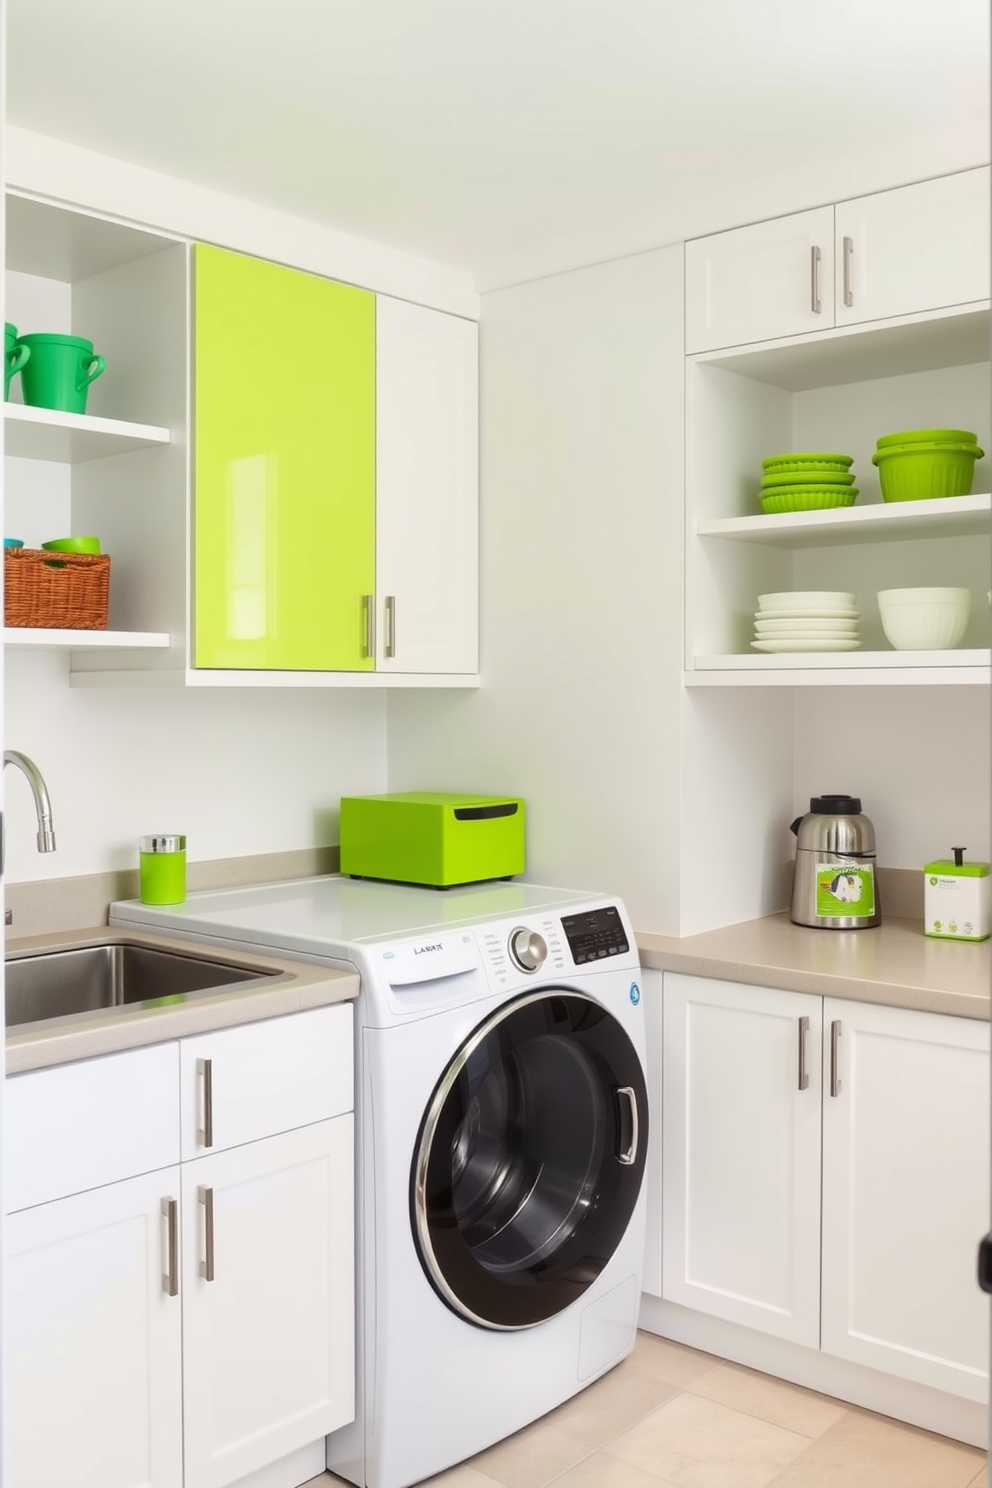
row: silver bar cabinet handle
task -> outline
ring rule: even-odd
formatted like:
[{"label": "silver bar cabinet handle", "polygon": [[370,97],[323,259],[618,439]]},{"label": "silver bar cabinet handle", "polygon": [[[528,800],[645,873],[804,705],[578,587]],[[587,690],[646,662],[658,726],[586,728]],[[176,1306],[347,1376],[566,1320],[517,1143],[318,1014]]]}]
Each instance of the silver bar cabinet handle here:
[{"label": "silver bar cabinet handle", "polygon": [[384,650],[385,657],[391,659],[396,657],[396,609],[395,596],[387,595],[385,601],[385,616],[386,636]]},{"label": "silver bar cabinet handle", "polygon": [[167,1268],[162,1277],[163,1290],[170,1298],[178,1295],[178,1210],[177,1201],[173,1198],[162,1198],[161,1203],[161,1212],[167,1222]]},{"label": "silver bar cabinet handle", "polygon": [[830,1097],[837,1097],[843,1088],[839,1072],[839,1040],[841,1036],[841,1023],[838,1019],[831,1022],[830,1086]]},{"label": "silver bar cabinet handle", "polygon": [[212,1089],[212,1059],[206,1058],[197,1059],[197,1070],[198,1078],[202,1079],[202,1124],[197,1133],[198,1139],[202,1146],[209,1148],[213,1146],[213,1112]]},{"label": "silver bar cabinet handle", "polygon": [[820,246],[813,245],[810,250],[811,260],[811,312],[818,314],[822,313],[822,307],[820,293],[820,268],[822,256]]},{"label": "silver bar cabinet handle", "polygon": [[798,1090],[803,1091],[809,1088],[809,1076],[807,1066],[807,1039],[810,1021],[808,1016],[801,1016],[798,1020]]},{"label": "silver bar cabinet handle", "polygon": [[364,625],[364,657],[369,660],[375,657],[375,616],[374,595],[367,594],[362,596],[362,601]]},{"label": "silver bar cabinet handle", "polygon": [[843,241],[843,302],[845,307],[852,307],[854,303],[851,268],[854,251],[854,242],[852,238],[844,236]]},{"label": "silver bar cabinet handle", "polygon": [[638,1111],[635,1090],[631,1087],[617,1087],[617,1094],[626,1098],[629,1104],[631,1119],[631,1137],[630,1144],[626,1151],[618,1155],[618,1161],[623,1165],[633,1165],[636,1159],[639,1138]]},{"label": "silver bar cabinet handle", "polygon": [[199,1275],[208,1282],[214,1282],[214,1191],[212,1187],[198,1186],[197,1193],[199,1203],[205,1208],[205,1258],[199,1262]]}]

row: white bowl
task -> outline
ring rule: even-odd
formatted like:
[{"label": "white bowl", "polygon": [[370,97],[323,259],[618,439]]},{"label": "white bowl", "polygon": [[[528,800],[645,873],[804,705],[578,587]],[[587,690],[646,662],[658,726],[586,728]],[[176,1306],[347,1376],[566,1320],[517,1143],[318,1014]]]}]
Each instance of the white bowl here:
[{"label": "white bowl", "polygon": [[883,631],[893,648],[899,650],[949,649],[958,645],[966,630],[971,608],[971,593],[968,589],[939,587],[879,591],[877,597]]}]

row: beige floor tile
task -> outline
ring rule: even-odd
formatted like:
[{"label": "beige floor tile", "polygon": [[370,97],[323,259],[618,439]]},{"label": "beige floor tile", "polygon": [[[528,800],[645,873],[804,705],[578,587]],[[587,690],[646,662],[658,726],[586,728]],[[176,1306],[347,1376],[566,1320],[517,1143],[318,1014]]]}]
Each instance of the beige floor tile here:
[{"label": "beige floor tile", "polygon": [[986,1462],[972,1483],[968,1485],[968,1488],[988,1488],[989,1478],[988,1466]]},{"label": "beige floor tile", "polygon": [[579,1441],[571,1430],[556,1425],[546,1417],[471,1459],[470,1466],[493,1479],[504,1488],[543,1488],[555,1478],[590,1454],[590,1448]]},{"label": "beige floor tile", "polygon": [[638,1370],[632,1358],[628,1359],[547,1416],[545,1422],[565,1430],[590,1451],[597,1449],[643,1420],[679,1390],[679,1385]]},{"label": "beige floor tile", "polygon": [[982,1463],[983,1454],[976,1449],[861,1410],[850,1409],[842,1419],[808,1447],[805,1453],[774,1480],[774,1488],[969,1488]]},{"label": "beige floor tile", "polygon": [[694,1395],[683,1392],[628,1432],[609,1444],[604,1451],[678,1488],[767,1488],[778,1473],[810,1446],[810,1438]]},{"label": "beige floor tile", "polygon": [[635,1349],[624,1363],[638,1372],[642,1372],[684,1388],[689,1386],[693,1380],[722,1361],[715,1357],[644,1331],[638,1331]]},{"label": "beige floor tile", "polygon": [[687,1387],[691,1393],[722,1404],[811,1438],[817,1438],[842,1418],[847,1408],[843,1403],[741,1366],[727,1363],[719,1365],[692,1381]]},{"label": "beige floor tile", "polygon": [[598,1452],[590,1456],[555,1480],[551,1488],[674,1488],[671,1484],[653,1474],[645,1472],[620,1459]]}]

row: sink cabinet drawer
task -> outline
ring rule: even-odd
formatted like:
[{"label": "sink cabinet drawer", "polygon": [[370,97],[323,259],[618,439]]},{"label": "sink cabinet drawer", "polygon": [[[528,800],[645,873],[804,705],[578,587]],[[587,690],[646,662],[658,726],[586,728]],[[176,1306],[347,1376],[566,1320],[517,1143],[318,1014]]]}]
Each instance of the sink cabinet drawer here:
[{"label": "sink cabinet drawer", "polygon": [[182,1126],[181,1156],[184,1161],[337,1116],[353,1109],[353,1011],[350,1004],[321,1008],[180,1040]]},{"label": "sink cabinet drawer", "polygon": [[174,1042],[8,1077],[5,1088],[4,1186],[7,1212],[12,1212],[175,1164],[179,1161],[179,1045]]}]

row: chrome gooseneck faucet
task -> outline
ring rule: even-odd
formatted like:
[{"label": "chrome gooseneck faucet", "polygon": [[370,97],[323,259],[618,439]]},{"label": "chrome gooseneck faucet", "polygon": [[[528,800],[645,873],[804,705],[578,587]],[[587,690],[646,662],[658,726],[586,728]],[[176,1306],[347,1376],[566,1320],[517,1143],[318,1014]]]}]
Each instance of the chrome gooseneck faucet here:
[{"label": "chrome gooseneck faucet", "polygon": [[5,750],[3,756],[4,769],[9,763],[17,766],[27,778],[33,796],[38,823],[37,844],[39,852],[47,853],[56,850],[55,834],[53,829],[50,800],[46,784],[40,770],[30,758],[21,752],[13,750]]}]

